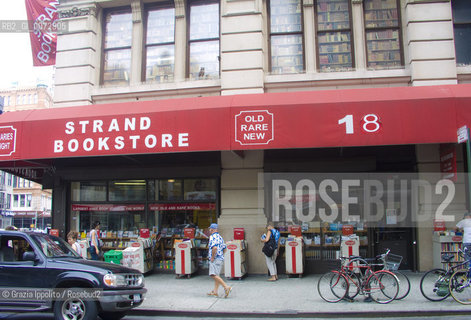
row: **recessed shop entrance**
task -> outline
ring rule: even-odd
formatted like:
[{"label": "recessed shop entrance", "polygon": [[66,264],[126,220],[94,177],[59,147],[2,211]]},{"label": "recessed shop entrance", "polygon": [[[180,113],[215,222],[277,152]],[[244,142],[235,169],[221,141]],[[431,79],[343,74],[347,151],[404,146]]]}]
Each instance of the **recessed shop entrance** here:
[{"label": "recessed shop entrance", "polygon": [[[288,236],[288,226],[294,224],[301,225],[305,246],[305,273],[318,273],[326,271],[336,264],[341,253],[342,227],[346,225],[353,226],[354,234],[358,236],[359,244],[359,255],[372,258],[390,248],[392,253],[403,256],[402,269],[416,270],[416,250],[415,227],[409,219],[398,221],[397,216],[404,213],[408,218],[412,206],[403,203],[410,203],[410,191],[407,187],[402,190],[397,177],[414,177],[416,164],[415,146],[388,146],[379,147],[279,150],[265,150],[265,206],[268,220],[273,220],[274,212],[277,220],[273,221],[279,228],[283,236]],[[371,179],[385,186],[383,198],[375,201],[381,201],[389,196],[388,202],[380,208],[370,201],[370,197],[378,197],[375,190],[368,184]],[[304,214],[303,219],[311,212],[313,217],[312,222],[298,219],[297,213]],[[286,200],[286,185],[294,190],[290,199]],[[334,212],[339,213],[335,218],[325,217]],[[345,220],[345,210],[352,219]],[[321,193],[327,189],[327,198]],[[292,200],[292,212],[289,205]],[[348,197],[347,204],[344,197]]]}]

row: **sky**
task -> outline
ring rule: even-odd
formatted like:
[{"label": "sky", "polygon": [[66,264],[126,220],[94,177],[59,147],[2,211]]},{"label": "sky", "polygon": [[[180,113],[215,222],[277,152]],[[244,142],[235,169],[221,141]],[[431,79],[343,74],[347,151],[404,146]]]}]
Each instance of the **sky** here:
[{"label": "sky", "polygon": [[31,48],[29,33],[12,33],[2,32],[1,23],[7,20],[27,20],[27,16],[25,6],[25,0],[4,0],[0,6],[0,43],[2,48],[0,51],[0,89],[7,89],[13,87],[17,81],[19,87],[24,87],[35,86],[39,83],[46,84],[51,88],[53,80],[54,67],[50,66],[42,67],[33,67],[32,53]]}]

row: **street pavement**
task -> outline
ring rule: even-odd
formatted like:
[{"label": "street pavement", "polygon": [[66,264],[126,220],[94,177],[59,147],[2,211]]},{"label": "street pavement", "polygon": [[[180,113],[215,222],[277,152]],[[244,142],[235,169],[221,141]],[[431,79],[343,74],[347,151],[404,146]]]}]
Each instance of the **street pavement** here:
[{"label": "street pavement", "polygon": [[137,315],[160,315],[176,313],[183,315],[206,317],[220,316],[231,317],[241,317],[254,316],[278,318],[322,316],[355,317],[369,316],[376,317],[421,316],[460,315],[471,314],[471,306],[462,305],[456,302],[450,297],[441,302],[430,302],[422,296],[419,286],[422,273],[405,273],[409,276],[411,283],[411,291],[405,299],[385,304],[379,304],[375,302],[363,302],[364,296],[358,296],[354,302],[343,301],[336,303],[325,302],[319,295],[317,289],[317,281],[321,275],[306,275],[300,278],[281,275],[279,280],[275,282],[267,281],[268,276],[258,275],[249,275],[241,280],[226,279],[228,284],[234,288],[227,299],[223,297],[223,289],[220,287],[220,298],[206,296],[213,289],[213,280],[207,275],[195,275],[190,278],[178,278],[173,274],[157,272],[146,276],[145,280],[148,291],[145,302],[131,313]]}]

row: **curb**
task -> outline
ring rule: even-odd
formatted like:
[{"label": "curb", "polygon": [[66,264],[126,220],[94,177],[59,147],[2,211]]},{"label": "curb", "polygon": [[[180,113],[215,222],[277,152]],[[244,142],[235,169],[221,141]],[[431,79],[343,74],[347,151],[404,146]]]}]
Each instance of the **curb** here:
[{"label": "curb", "polygon": [[128,315],[145,316],[165,316],[170,317],[207,318],[280,318],[329,318],[339,318],[340,315],[343,318],[368,318],[379,317],[384,318],[417,317],[438,316],[442,315],[451,316],[469,315],[469,310],[457,311],[447,310],[415,311],[391,311],[339,312],[298,312],[295,310],[287,310],[274,313],[258,312],[230,312],[208,311],[201,311],[199,310],[191,311],[148,309],[132,309],[127,312]]}]

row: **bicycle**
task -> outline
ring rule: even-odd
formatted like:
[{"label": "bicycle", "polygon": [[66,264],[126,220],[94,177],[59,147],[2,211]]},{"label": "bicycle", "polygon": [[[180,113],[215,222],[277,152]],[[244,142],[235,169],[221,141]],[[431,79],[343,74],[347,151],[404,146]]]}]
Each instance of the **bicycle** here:
[{"label": "bicycle", "polygon": [[354,268],[365,269],[364,272],[357,272],[349,266],[343,262],[347,259],[351,259],[348,257],[341,257],[342,261],[340,269],[331,271],[322,275],[318,282],[318,291],[322,299],[328,302],[334,303],[345,299],[352,301],[358,294],[367,295],[374,301],[378,303],[385,304],[391,302],[396,298],[399,291],[399,284],[395,275],[391,272],[387,270],[383,270],[373,271],[368,264],[357,266]]},{"label": "bicycle", "polygon": [[[427,299],[435,302],[444,300],[450,296],[453,288],[455,287],[456,283],[451,283],[450,281],[452,276],[463,268],[464,265],[470,262],[470,260],[466,260],[461,262],[456,265],[452,266],[447,270],[440,268],[436,268],[429,271],[424,274],[421,279],[420,284],[420,289],[423,296]],[[448,263],[452,261],[455,255],[445,254],[441,256],[443,262]],[[463,257],[467,256],[464,250],[459,249],[458,254]],[[457,279],[460,276],[456,276]]]},{"label": "bicycle", "polygon": [[371,267],[382,268],[378,270],[386,270],[392,272],[396,277],[399,283],[399,292],[395,300],[400,300],[405,298],[409,294],[410,290],[410,280],[403,272],[397,271],[404,257],[390,253],[391,249],[387,249],[385,253],[379,255],[374,258],[363,258],[359,256],[351,256],[348,265],[363,265],[367,264]]},{"label": "bicycle", "polygon": [[[454,272],[450,278],[449,285],[449,291],[454,300],[462,304],[467,305],[471,305],[471,258],[464,261],[468,263],[468,269],[461,269]],[[466,251],[463,251],[463,254],[466,258]]]}]

